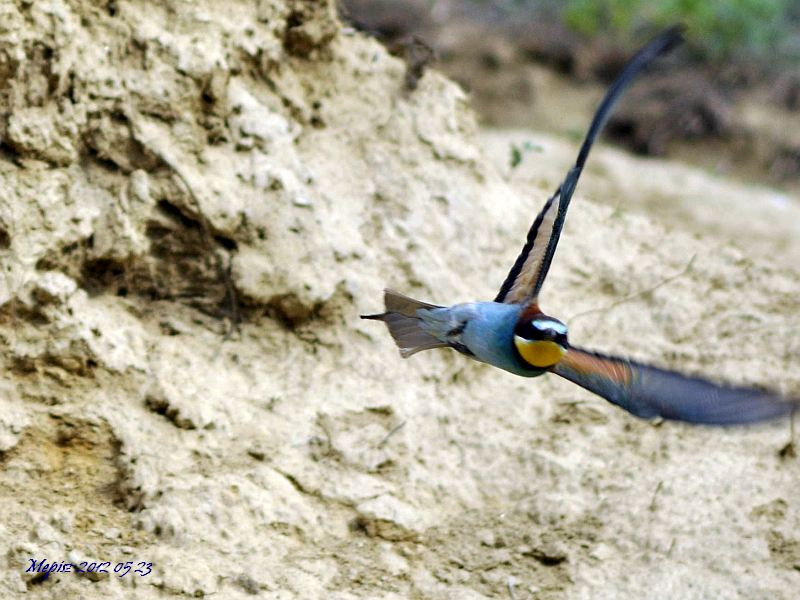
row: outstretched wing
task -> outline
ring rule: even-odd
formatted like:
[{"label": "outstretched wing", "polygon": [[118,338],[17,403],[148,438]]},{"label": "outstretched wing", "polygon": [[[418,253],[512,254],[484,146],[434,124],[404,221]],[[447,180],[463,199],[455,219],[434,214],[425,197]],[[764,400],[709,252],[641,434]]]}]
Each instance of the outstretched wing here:
[{"label": "outstretched wing", "polygon": [[681,26],[675,26],[665,31],[636,54],[629,62],[607,93],[596,112],[579,152],[576,162],[553,196],[548,199],[542,210],[537,216],[528,232],[526,243],[495,298],[495,302],[528,304],[535,302],[548,271],[557,245],[571,198],[593,143],[609,118],[615,104],[623,92],[643,68],[654,59],[683,40]]},{"label": "outstretched wing", "polygon": [[571,347],[562,359],[551,371],[602,397],[641,418],[659,418],[709,425],[730,425],[754,423],[786,416],[800,409],[800,399],[787,400],[772,392],[743,387],[727,386],[618,358]]}]

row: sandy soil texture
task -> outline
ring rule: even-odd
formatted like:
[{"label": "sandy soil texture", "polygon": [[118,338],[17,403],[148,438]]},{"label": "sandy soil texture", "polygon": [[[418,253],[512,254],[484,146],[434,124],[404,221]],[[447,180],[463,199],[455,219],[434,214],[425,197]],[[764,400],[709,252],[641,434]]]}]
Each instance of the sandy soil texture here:
[{"label": "sandy soil texture", "polygon": [[[329,3],[306,0],[208,3],[43,1],[0,4],[0,506],[0,597],[45,598],[601,598],[795,598],[800,587],[800,460],[787,450],[787,422],[746,430],[713,430],[639,421],[562,380],[524,380],[440,350],[402,361],[384,328],[357,317],[379,309],[384,285],[438,304],[493,297],[518,251],[530,221],[572,161],[573,143],[533,133],[479,133],[466,94],[432,70],[408,91],[404,65],[375,42],[340,26]],[[798,200],[735,185],[689,168],[598,149],[579,188],[542,303],[548,311],[568,321],[574,341],[667,366],[800,395],[799,235]],[[110,562],[109,574],[26,573],[31,561]],[[112,568],[124,561],[151,564],[152,573],[119,577]],[[508,168],[509,147],[534,141],[517,170]]]}]

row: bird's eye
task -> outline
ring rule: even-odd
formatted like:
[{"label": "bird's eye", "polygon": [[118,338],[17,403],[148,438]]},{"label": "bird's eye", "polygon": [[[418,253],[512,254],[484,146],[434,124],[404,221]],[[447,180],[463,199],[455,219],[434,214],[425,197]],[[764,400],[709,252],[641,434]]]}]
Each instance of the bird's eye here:
[{"label": "bird's eye", "polygon": [[545,318],[541,319],[536,319],[530,322],[530,327],[534,335],[530,338],[545,339],[555,339],[559,337],[563,337],[566,338],[567,332],[567,328],[565,324],[557,320],[550,318]]}]

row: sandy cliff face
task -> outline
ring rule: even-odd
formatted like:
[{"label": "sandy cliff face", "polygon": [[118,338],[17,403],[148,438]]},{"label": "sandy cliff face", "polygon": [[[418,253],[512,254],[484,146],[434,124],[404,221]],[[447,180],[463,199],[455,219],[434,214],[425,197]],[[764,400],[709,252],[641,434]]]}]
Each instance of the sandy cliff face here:
[{"label": "sandy cliff face", "polygon": [[[793,597],[800,584],[800,463],[778,455],[788,439],[788,426],[722,432],[640,422],[561,381],[520,379],[441,351],[401,361],[384,329],[356,317],[379,308],[384,285],[439,304],[492,297],[516,255],[529,222],[568,164],[542,164],[536,179],[509,182],[481,147],[466,97],[454,84],[429,71],[412,92],[404,88],[405,67],[374,42],[341,29],[330,5],[309,0],[205,3],[69,2],[6,3],[0,9],[0,336],[3,374],[0,390],[0,538],[3,542],[0,596],[88,598],[193,596],[308,598],[507,597],[597,597],[601,588],[623,597]],[[663,226],[578,196],[546,292],[546,308],[570,321],[575,341],[675,367],[800,393],[797,266],[785,253],[748,255],[748,248]],[[52,574],[47,580],[25,571],[31,560],[153,563],[149,576]]]}]

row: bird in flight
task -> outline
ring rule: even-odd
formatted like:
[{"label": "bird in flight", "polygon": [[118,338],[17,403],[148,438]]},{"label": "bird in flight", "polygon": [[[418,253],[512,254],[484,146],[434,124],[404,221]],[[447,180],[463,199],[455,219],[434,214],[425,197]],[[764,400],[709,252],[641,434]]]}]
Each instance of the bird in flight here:
[{"label": "bird in flight", "polygon": [[729,425],[755,423],[789,415],[800,408],[800,399],[785,399],[776,393],[753,388],[724,385],[647,365],[627,359],[598,353],[572,345],[568,340],[568,328],[563,322],[542,312],[538,303],[539,293],[545,280],[559,240],[570,201],[592,145],[605,124],[621,94],[650,62],[682,41],[682,28],[677,26],[666,30],[633,56],[606,94],[595,114],[574,165],[554,194],[549,198],[529,229],[526,242],[494,301],[464,303],[446,307],[421,302],[390,290],[384,293],[385,312],[361,317],[385,322],[404,359],[422,350],[450,347],[474,359],[524,377],[534,377],[550,372],[571,381],[641,418],[673,420],[709,425]]}]

